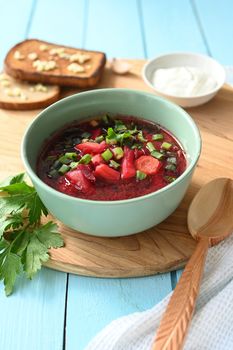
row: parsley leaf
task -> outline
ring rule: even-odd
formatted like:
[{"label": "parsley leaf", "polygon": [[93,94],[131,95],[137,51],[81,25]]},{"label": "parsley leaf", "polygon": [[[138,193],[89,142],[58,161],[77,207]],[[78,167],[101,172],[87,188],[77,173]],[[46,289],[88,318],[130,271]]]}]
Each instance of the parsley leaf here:
[{"label": "parsley leaf", "polygon": [[2,263],[0,271],[0,280],[4,280],[5,290],[6,296],[10,295],[13,289],[17,275],[19,274],[22,267],[22,264],[19,256],[13,253],[9,252],[5,257],[5,258]]},{"label": "parsley leaf", "polygon": [[6,295],[11,295],[18,274],[24,272],[27,278],[32,278],[41,267],[43,262],[46,262],[49,258],[49,249],[62,247],[64,244],[62,237],[57,231],[57,225],[51,221],[43,225],[40,225],[40,220],[43,214],[47,217],[48,211],[40,199],[34,187],[28,185],[24,180],[24,174],[19,174],[3,181],[0,186],[0,279],[4,281]]},{"label": "parsley leaf", "polygon": [[6,186],[9,185],[16,183],[20,183],[23,182],[25,175],[24,173],[20,173],[20,174],[13,176],[11,176],[7,178],[0,183],[0,187]]},{"label": "parsley leaf", "polygon": [[21,214],[20,213],[16,213],[12,212],[8,217],[2,217],[0,220],[0,240],[4,232],[5,231],[9,230],[11,228],[15,229],[21,226],[23,226],[23,218]]},{"label": "parsley leaf", "polygon": [[32,278],[34,276],[38,269],[40,269],[43,262],[46,262],[49,258],[48,252],[48,248],[57,248],[63,246],[63,241],[60,235],[56,232],[57,228],[57,225],[51,222],[47,223],[39,228],[34,230],[33,234],[30,238],[26,251],[25,262],[25,270],[28,278]]}]

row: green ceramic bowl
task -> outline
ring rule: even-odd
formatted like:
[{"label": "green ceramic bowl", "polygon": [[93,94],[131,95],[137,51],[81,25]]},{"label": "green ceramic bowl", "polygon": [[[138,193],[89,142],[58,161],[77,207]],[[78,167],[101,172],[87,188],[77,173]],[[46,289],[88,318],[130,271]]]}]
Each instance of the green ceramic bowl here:
[{"label": "green ceramic bowl", "polygon": [[[156,225],[165,219],[176,209],[183,197],[191,180],[192,175],[200,155],[201,147],[201,138],[197,127],[189,115],[182,109],[176,105],[164,99],[151,94],[135,90],[121,89],[102,89],[77,94],[63,99],[42,111],[27,129],[22,144],[22,158],[28,174],[32,181],[40,197],[50,212],[67,226],[84,233],[99,236],[111,237],[129,235],[142,231]],[[156,192],[132,199],[116,201],[95,201],[76,198],[59,192],[48,186],[37,176],[35,171],[37,157],[43,143],[52,133],[67,123],[76,120],[102,113],[106,112],[118,114],[131,115],[150,120],[160,124],[172,132],[182,144],[187,156],[188,166],[184,173],[174,182]]]}]

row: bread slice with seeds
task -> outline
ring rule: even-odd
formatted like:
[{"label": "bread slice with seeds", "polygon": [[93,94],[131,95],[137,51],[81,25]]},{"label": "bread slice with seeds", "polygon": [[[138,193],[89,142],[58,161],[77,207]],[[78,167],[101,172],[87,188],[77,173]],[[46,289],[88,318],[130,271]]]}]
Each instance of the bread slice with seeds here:
[{"label": "bread slice with seeds", "polygon": [[32,84],[14,79],[5,73],[0,73],[0,108],[14,110],[27,110],[38,109],[46,107],[52,103],[58,100],[60,94],[60,90],[59,86],[55,85],[49,85],[47,86],[40,83]]},{"label": "bread slice with seeds", "polygon": [[103,52],[83,50],[65,46],[58,45],[35,39],[30,39],[17,44],[9,51],[5,59],[5,71],[10,75],[15,78],[32,82],[39,82],[49,84],[55,84],[63,86],[70,86],[84,88],[95,86],[100,80],[106,61],[106,57]]}]

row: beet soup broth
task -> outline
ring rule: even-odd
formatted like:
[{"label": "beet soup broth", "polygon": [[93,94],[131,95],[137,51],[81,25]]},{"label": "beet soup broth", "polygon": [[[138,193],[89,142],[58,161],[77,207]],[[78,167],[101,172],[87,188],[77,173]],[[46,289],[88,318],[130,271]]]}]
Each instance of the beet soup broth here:
[{"label": "beet soup broth", "polygon": [[83,199],[107,201],[130,199],[154,192],[174,181],[183,173],[186,167],[186,159],[182,148],[173,135],[161,126],[152,122],[138,118],[118,115],[114,118],[105,115],[100,118],[76,122],[65,126],[57,132],[44,144],[37,163],[37,172],[39,176],[46,184],[63,193]]}]

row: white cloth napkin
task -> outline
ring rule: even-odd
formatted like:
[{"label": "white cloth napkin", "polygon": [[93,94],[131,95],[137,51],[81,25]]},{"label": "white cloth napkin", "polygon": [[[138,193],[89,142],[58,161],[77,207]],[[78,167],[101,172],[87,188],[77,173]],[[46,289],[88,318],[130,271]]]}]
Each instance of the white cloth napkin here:
[{"label": "white cloth napkin", "polygon": [[[184,350],[233,350],[233,235],[223,242],[209,250],[206,262],[204,274],[194,316],[186,340]],[[86,350],[150,350],[156,331],[169,299],[171,295],[171,293],[153,308],[144,312],[136,313],[120,318],[112,322],[99,333],[87,346]]]}]

